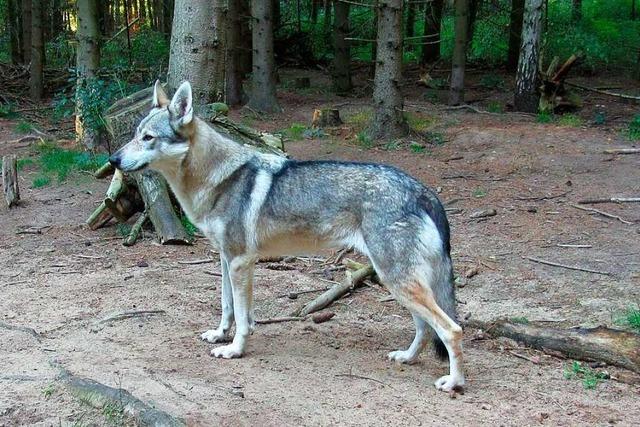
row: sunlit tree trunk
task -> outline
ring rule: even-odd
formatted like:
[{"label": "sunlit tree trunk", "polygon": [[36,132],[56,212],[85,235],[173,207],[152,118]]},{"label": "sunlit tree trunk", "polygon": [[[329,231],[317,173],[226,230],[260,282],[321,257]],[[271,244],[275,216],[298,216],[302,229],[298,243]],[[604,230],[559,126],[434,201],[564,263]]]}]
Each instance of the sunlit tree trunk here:
[{"label": "sunlit tree trunk", "polygon": [[349,35],[349,18],[350,4],[339,1],[334,1],[335,15],[334,26],[334,48],[335,52],[333,66],[333,80],[334,90],[339,94],[346,94],[351,90],[352,86],[350,67],[351,58],[350,51],[350,42],[344,39]]},{"label": "sunlit tree trunk", "polygon": [[253,67],[251,97],[249,102],[249,106],[259,111],[266,112],[277,112],[281,110],[276,97],[276,86],[275,63],[273,44],[274,40],[273,17],[273,3],[268,0],[252,0],[251,5],[251,13],[253,20],[252,30],[253,50]]},{"label": "sunlit tree trunk", "polygon": [[422,46],[422,54],[421,63],[425,64],[433,62],[439,59],[440,55],[440,36],[442,13],[444,2],[443,0],[433,0],[425,5],[425,11],[424,36],[428,36],[423,39],[423,43],[427,43]]},{"label": "sunlit tree trunk", "polygon": [[452,105],[458,105],[464,103],[464,83],[466,63],[466,54],[468,39],[469,0],[455,0],[455,41],[452,59],[452,66],[449,102]]},{"label": "sunlit tree trunk", "polygon": [[514,106],[517,111],[522,111],[534,113],[538,111],[539,103],[538,84],[539,80],[538,73],[538,66],[540,51],[540,42],[542,27],[542,22],[543,0],[526,0],[526,4],[522,35],[522,40],[516,78],[516,87],[514,99]]},{"label": "sunlit tree trunk", "polygon": [[509,39],[507,65],[507,69],[514,72],[517,68],[521,43],[521,38],[523,21],[525,0],[513,0],[510,16]]},{"label": "sunlit tree trunk", "polygon": [[[187,80],[191,83],[194,99],[194,104],[201,107],[209,103],[222,99],[224,88],[224,47],[220,40],[220,36],[225,30],[224,22],[218,22],[222,0],[216,0],[212,3],[207,0],[176,0],[175,5],[175,11],[172,31],[168,75],[168,82],[170,87],[175,90],[183,81]],[[155,12],[162,14],[162,9]]]},{"label": "sunlit tree trunk", "polygon": [[83,115],[83,100],[86,94],[85,89],[88,82],[95,76],[100,64],[100,38],[98,12],[98,0],[77,0],[77,29],[76,36],[78,41],[76,71],[77,72],[76,89],[76,134],[77,140],[83,144],[87,149],[94,150],[98,143],[98,136],[94,129],[91,129],[85,125]]},{"label": "sunlit tree trunk", "polygon": [[43,3],[37,0],[32,2],[31,19],[31,45],[30,76],[29,83],[31,99],[37,101],[41,100],[43,95],[44,63],[44,43],[43,20]]},{"label": "sunlit tree trunk", "polygon": [[373,95],[374,111],[372,119],[367,128],[366,134],[374,140],[397,137],[405,134],[408,129],[403,116],[403,98],[400,88],[402,65],[402,36],[403,0],[379,0],[378,14],[376,66],[374,80],[374,90]]}]

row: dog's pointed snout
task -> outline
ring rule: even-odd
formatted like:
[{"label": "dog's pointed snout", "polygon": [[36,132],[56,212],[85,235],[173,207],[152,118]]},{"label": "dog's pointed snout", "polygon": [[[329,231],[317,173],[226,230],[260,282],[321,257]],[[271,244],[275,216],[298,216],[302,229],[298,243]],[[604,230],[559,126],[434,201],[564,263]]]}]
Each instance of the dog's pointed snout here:
[{"label": "dog's pointed snout", "polygon": [[119,155],[117,154],[119,153],[115,153],[109,157],[109,161],[111,165],[119,169],[121,160]]}]

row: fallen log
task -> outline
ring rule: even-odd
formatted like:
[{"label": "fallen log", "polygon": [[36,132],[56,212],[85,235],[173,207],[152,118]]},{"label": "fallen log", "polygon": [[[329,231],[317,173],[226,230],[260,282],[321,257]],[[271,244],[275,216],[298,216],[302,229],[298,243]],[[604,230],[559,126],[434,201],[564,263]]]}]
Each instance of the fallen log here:
[{"label": "fallen log", "polygon": [[604,155],[605,154],[618,154],[622,155],[629,154],[636,154],[640,153],[640,148],[619,148],[617,149],[607,149],[603,150]]},{"label": "fallen log", "polygon": [[343,123],[340,117],[339,110],[331,108],[324,109],[315,109],[313,113],[312,122],[312,127],[315,128],[333,127],[341,125]]},{"label": "fallen log", "polygon": [[79,377],[62,368],[58,367],[60,370],[60,378],[71,392],[74,395],[83,402],[95,408],[102,409],[110,409],[121,412],[134,420],[136,425],[147,426],[185,426],[186,422],[182,419],[169,414],[153,407],[137,398],[128,391],[124,389],[111,387],[98,382],[91,379]]},{"label": "fallen log", "polygon": [[11,155],[2,157],[2,177],[4,196],[6,202],[9,208],[16,206],[19,202],[20,198],[18,182],[17,165],[17,157],[14,155]]},{"label": "fallen log", "polygon": [[589,328],[556,329],[537,326],[530,324],[516,324],[503,320],[491,322],[473,321],[466,322],[465,326],[480,329],[494,337],[500,336],[512,339],[525,345],[539,350],[559,352],[566,357],[580,360],[602,362],[640,373],[640,334],[603,327]]},{"label": "fallen log", "polygon": [[623,197],[609,197],[605,198],[583,199],[579,201],[578,200],[578,204],[591,204],[612,203],[640,203],[640,197],[625,198]]}]

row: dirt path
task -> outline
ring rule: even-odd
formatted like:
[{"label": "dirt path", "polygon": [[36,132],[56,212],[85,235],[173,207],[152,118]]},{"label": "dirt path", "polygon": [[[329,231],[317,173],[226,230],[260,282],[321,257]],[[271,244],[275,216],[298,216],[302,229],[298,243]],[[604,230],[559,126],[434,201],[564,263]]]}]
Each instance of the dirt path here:
[{"label": "dirt path", "polygon": [[[473,330],[464,331],[468,388],[454,400],[431,385],[447,368],[427,351],[414,366],[396,366],[385,359],[388,351],[407,346],[413,335],[411,317],[393,302],[379,302],[388,294],[380,287],[364,287],[331,308],[338,315],[320,326],[307,322],[258,326],[243,360],[215,360],[208,355],[212,346],[199,340],[199,334],[210,327],[219,314],[219,280],[217,264],[183,265],[177,261],[213,257],[202,238],[192,247],[159,247],[150,236],[129,249],[121,245],[114,226],[91,233],[82,224],[107,185],[80,175],[59,186],[29,189],[31,168],[22,172],[23,206],[10,211],[0,207],[0,323],[33,328],[41,339],[23,331],[0,328],[0,425],[109,424],[110,417],[81,404],[65,390],[50,363],[54,360],[76,374],[131,391],[135,396],[196,425],[539,425],[635,425],[640,424],[639,387],[610,379],[587,391],[579,381],[562,377],[567,361],[513,346],[513,342],[485,339]],[[475,266],[480,272],[457,289],[460,315],[484,320],[504,316],[552,322],[559,326],[612,324],[612,317],[632,302],[640,302],[640,206],[606,205],[601,208],[632,222],[633,226],[575,209],[570,203],[591,196],[637,196],[640,191],[640,156],[603,156],[602,149],[622,142],[613,132],[535,124],[528,119],[455,113],[440,117],[447,142],[421,153],[364,148],[333,138],[292,142],[287,149],[294,157],[384,161],[400,167],[434,188],[441,187],[441,198],[463,211],[451,214],[453,258],[458,274]],[[322,288],[328,284],[305,272],[318,268],[317,262],[300,260],[288,271],[277,271],[257,266],[256,310],[259,318],[282,315],[312,297],[307,295],[295,300],[276,297],[289,291]],[[164,314],[113,322],[96,332],[90,330],[98,319],[124,310],[164,310]],[[273,123],[255,124],[268,128],[310,116],[312,105],[290,100],[286,113]],[[609,276],[578,272],[531,263],[528,256],[610,272]],[[1,141],[14,140],[9,122],[0,122],[0,155],[16,149]],[[481,221],[470,219],[471,211],[494,207],[498,215]],[[15,234],[26,226],[43,227],[40,234]],[[538,364],[513,356],[513,352],[540,358]],[[611,368],[612,375],[638,380],[630,373]],[[582,249],[557,247],[565,243],[590,245]],[[358,107],[346,107],[345,114],[352,114]]]}]

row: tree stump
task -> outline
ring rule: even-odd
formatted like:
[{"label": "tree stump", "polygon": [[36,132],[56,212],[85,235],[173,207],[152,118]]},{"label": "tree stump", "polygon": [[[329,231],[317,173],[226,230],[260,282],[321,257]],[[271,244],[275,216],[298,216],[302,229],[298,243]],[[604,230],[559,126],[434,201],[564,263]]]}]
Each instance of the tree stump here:
[{"label": "tree stump", "polygon": [[328,109],[318,109],[314,110],[312,121],[312,128],[318,128],[333,127],[341,125],[343,123],[340,117],[338,109],[326,108]]},{"label": "tree stump", "polygon": [[309,88],[310,86],[310,78],[308,77],[296,77],[294,81],[294,88],[298,89],[302,89]]},{"label": "tree stump", "polygon": [[15,155],[3,156],[2,169],[2,176],[4,195],[5,200],[9,208],[17,205],[20,199],[18,183],[17,164],[17,158]]},{"label": "tree stump", "polygon": [[176,214],[175,209],[171,200],[166,182],[158,173],[151,170],[146,170],[135,175],[138,186],[138,189],[144,201],[148,215],[156,231],[158,239],[161,244],[192,244],[192,239],[186,232],[184,227]]}]

